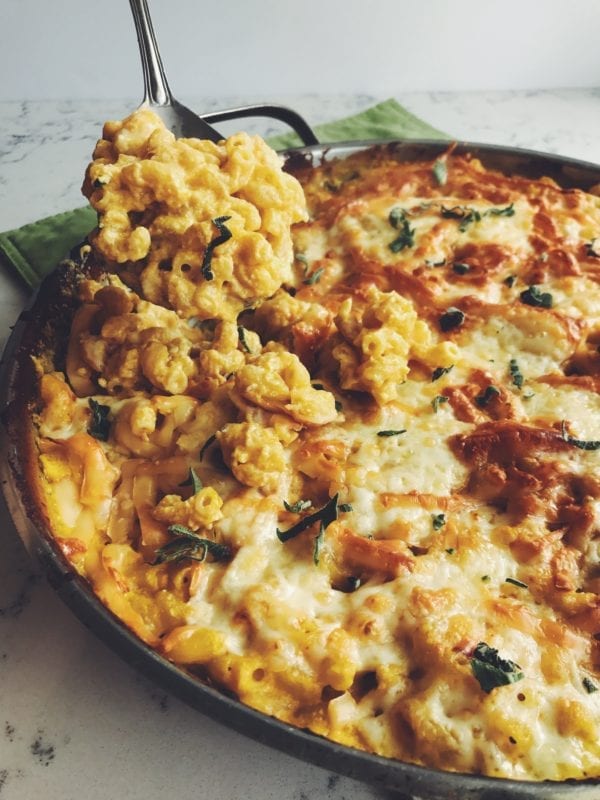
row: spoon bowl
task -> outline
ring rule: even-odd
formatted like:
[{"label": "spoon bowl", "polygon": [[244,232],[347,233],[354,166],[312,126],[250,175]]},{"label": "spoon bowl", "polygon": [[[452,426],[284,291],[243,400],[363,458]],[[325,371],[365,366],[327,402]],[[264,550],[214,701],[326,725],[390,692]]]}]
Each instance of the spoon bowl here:
[{"label": "spoon bowl", "polygon": [[244,106],[206,114],[204,118],[196,114],[173,97],[166,78],[146,0],[130,0],[130,5],[134,19],[141,57],[144,83],[144,98],[140,107],[150,107],[162,119],[168,129],[172,131],[176,137],[207,139],[216,142],[224,138],[207,120],[223,121],[247,117],[264,116],[284,122],[294,130],[304,145],[315,145],[319,143],[317,136],[305,120],[294,110],[281,105],[264,104]]},{"label": "spoon bowl", "polygon": [[173,97],[167,81],[146,0],[130,0],[130,5],[134,19],[142,63],[144,83],[144,98],[140,107],[150,107],[163,121],[168,129],[178,137],[206,139],[216,142],[224,138],[220,133],[201,117],[179,102]]}]

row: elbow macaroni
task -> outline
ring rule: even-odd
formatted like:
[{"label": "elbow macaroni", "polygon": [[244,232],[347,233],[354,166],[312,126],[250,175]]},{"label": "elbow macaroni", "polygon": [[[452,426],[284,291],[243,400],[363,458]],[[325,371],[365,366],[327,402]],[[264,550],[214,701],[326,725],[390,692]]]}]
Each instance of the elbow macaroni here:
[{"label": "elbow macaroni", "polygon": [[[187,139],[176,140],[151,110],[138,111],[121,123],[107,123],[85,178],[84,192],[99,215],[99,229],[91,241],[106,260],[122,264],[133,261],[146,298],[155,303],[168,305],[184,315],[234,320],[245,305],[273,295],[282,283],[291,279],[292,244],[289,225],[307,218],[301,188],[293,178],[281,171],[278,156],[259,138],[240,133],[220,143]],[[232,237],[215,248],[211,266],[213,279],[201,281],[202,255],[217,236],[216,219],[226,220]]]}]

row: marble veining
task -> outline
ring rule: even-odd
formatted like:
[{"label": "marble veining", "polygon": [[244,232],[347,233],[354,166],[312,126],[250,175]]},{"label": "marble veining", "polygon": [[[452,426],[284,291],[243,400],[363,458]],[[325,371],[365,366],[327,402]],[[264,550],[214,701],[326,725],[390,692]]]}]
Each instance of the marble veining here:
[{"label": "marble veining", "polygon": [[[80,624],[41,577],[16,536],[4,503],[0,505],[0,800],[27,800],[36,796],[47,800],[104,799],[145,800],[166,795],[185,800],[388,800],[395,795],[296,760],[231,731],[186,706],[117,657]],[[125,115],[138,101],[122,99],[113,101],[0,102],[0,228],[9,229],[82,204],[80,183],[103,120]],[[536,149],[600,163],[600,89],[532,92],[399,94],[396,98],[415,114],[456,138]],[[386,97],[376,95],[330,96],[314,95],[245,98],[243,103],[268,101],[292,106],[314,124],[353,114]],[[0,273],[0,345],[4,342],[28,294],[14,277]],[[182,99],[193,108],[208,111],[241,104],[239,97]],[[268,135],[284,128],[264,120],[243,122],[248,129]],[[235,123],[221,126],[225,133],[233,131]]]}]

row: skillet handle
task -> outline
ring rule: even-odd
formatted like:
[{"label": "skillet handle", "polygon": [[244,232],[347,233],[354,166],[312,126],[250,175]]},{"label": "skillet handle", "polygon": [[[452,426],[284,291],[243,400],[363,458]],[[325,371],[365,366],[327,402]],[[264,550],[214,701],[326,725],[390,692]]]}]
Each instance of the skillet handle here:
[{"label": "skillet handle", "polygon": [[243,106],[221,111],[207,113],[202,115],[203,119],[210,123],[239,118],[250,117],[269,117],[282,121],[292,128],[302,141],[304,145],[315,145],[320,143],[313,130],[299,113],[285,106],[266,104],[257,104],[255,105]]}]

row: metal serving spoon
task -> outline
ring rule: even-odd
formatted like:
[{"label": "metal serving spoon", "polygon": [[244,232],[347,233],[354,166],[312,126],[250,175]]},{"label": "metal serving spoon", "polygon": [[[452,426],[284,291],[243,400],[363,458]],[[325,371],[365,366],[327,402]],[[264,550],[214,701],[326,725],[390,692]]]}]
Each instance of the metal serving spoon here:
[{"label": "metal serving spoon", "polygon": [[170,90],[163,67],[154,32],[146,0],[130,0],[130,6],[133,14],[141,57],[144,82],[144,98],[141,106],[149,106],[163,121],[168,129],[178,137],[192,137],[219,141],[224,138],[219,132],[199,116],[175,99]]},{"label": "metal serving spoon", "polygon": [[166,126],[178,137],[191,137],[218,141],[224,138],[207,120],[224,121],[238,118],[264,116],[277,119],[292,127],[305,145],[314,145],[320,143],[314,132],[301,115],[292,109],[280,105],[268,104],[249,105],[206,114],[204,119],[173,98],[165,74],[157,44],[146,0],[130,0],[130,5],[134,18],[141,57],[144,82],[144,98],[141,106],[151,107],[162,119]]}]

